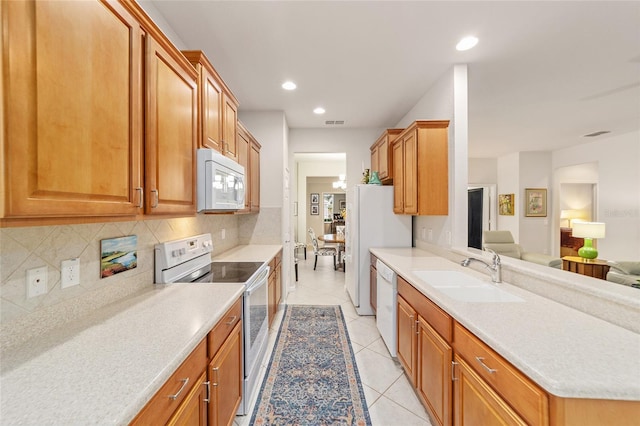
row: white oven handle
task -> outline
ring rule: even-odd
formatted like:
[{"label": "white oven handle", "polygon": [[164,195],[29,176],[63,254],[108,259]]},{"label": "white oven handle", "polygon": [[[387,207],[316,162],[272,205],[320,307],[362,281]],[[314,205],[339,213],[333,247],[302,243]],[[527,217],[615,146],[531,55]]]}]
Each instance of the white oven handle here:
[{"label": "white oven handle", "polygon": [[249,296],[258,288],[267,283],[270,270],[270,266],[267,266],[263,272],[249,285],[245,291],[246,295]]}]

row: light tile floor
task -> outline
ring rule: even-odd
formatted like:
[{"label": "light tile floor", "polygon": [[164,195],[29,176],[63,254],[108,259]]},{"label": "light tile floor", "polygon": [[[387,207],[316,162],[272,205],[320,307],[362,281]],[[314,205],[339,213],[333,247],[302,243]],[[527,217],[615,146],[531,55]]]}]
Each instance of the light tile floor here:
[{"label": "light tile floor", "polygon": [[[333,270],[332,257],[319,257],[317,269],[313,270],[314,257],[311,251],[307,260],[299,259],[299,277],[295,291],[288,293],[286,304],[337,305],[341,305],[355,356],[373,426],[407,426],[414,425],[427,426],[431,425],[427,415],[399,363],[391,358],[377,330],[374,316],[358,316],[345,289],[345,276],[343,272]],[[282,317],[283,308],[278,313],[270,331],[268,351],[261,370],[262,377],[264,377]],[[248,426],[251,418],[250,414],[246,416],[236,416],[235,426]],[[259,390],[252,398],[253,407]]]}]

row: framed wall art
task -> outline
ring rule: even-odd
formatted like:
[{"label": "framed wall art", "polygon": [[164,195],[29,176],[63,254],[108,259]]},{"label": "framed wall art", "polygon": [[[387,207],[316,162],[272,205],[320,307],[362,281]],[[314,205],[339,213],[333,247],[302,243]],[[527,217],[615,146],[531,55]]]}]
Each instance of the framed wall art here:
[{"label": "framed wall art", "polygon": [[310,214],[313,215],[319,215],[319,205],[317,204],[313,204],[312,206],[311,204],[311,209]]},{"label": "framed wall art", "polygon": [[525,217],[547,217],[547,190],[544,188],[525,188]]},{"label": "framed wall art", "polygon": [[315,204],[319,204],[319,193],[311,193],[310,196],[310,202],[312,205]]},{"label": "framed wall art", "polygon": [[515,194],[498,194],[499,208],[499,215],[514,215],[514,204]]}]

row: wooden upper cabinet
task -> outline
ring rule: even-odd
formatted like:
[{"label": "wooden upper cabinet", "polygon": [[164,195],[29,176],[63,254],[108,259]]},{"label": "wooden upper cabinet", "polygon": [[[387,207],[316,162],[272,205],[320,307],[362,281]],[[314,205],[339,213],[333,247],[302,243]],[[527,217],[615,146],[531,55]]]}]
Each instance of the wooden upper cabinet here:
[{"label": "wooden upper cabinet", "polygon": [[197,134],[197,72],[172,46],[150,34],[146,37],[147,51],[146,71],[147,99],[145,153],[145,187],[146,191],[145,214],[196,214],[196,189],[195,185]]},{"label": "wooden upper cabinet", "polygon": [[238,162],[237,117],[238,101],[226,85],[204,53],[200,49],[181,52],[197,70],[199,74],[198,81],[198,133],[199,147],[213,149],[233,159]]},{"label": "wooden upper cabinet", "polygon": [[403,132],[404,129],[386,129],[378,139],[371,147],[371,171],[378,171],[379,177],[383,184],[393,184],[393,149],[392,144],[398,135]]},{"label": "wooden upper cabinet", "polygon": [[260,208],[260,155],[261,145],[256,141],[252,139],[250,147],[250,188],[249,192],[250,202],[250,208],[251,212],[258,212]]},{"label": "wooden upper cabinet", "polygon": [[140,26],[134,16],[119,3],[106,1],[58,2],[10,1],[1,4],[3,22],[2,45],[4,105],[5,186],[2,217],[9,218],[136,215],[141,198],[142,106],[141,73],[142,43]]},{"label": "wooden upper cabinet", "polygon": [[394,213],[399,214],[404,213],[404,146],[401,139],[396,139],[392,146],[393,165],[394,183],[394,204],[393,209]]},{"label": "wooden upper cabinet", "polygon": [[261,145],[257,142],[255,138],[239,120],[237,127],[238,130],[237,139],[237,162],[245,167],[245,207],[237,213],[251,213],[259,211],[260,201],[260,153]]},{"label": "wooden upper cabinet", "polygon": [[[394,212],[415,215],[448,215],[448,121],[416,121],[399,135],[393,143],[394,203]],[[402,160],[396,157],[401,154]]]}]

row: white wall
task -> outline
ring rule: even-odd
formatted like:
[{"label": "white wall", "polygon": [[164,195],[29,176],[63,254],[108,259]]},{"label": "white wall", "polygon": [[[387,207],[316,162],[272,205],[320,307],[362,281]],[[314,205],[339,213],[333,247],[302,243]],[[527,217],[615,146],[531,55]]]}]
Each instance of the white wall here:
[{"label": "white wall", "polygon": [[[595,141],[570,148],[558,150],[552,153],[552,170],[560,170],[565,167],[583,164],[597,165],[597,215],[595,219],[606,223],[606,237],[597,241],[599,258],[610,260],[640,260],[640,132],[633,132],[600,139]],[[570,181],[574,183],[589,183],[575,180],[585,180],[580,177],[570,179],[558,173],[554,174],[553,188],[558,194],[560,185]],[[555,217],[559,217],[558,211]]]},{"label": "white wall", "polygon": [[[525,251],[550,254],[551,250],[551,226],[554,215],[553,190],[550,185],[551,179],[551,153],[546,151],[539,151],[535,152],[521,152],[519,160],[519,201],[517,201],[516,216],[519,222],[519,242]],[[542,188],[547,189],[547,217],[526,217],[525,210],[525,188]],[[554,231],[560,228],[555,226]]]},{"label": "white wall", "polygon": [[416,120],[449,120],[449,216],[416,216],[413,222],[414,246],[420,240],[425,241],[430,232],[422,233],[423,229],[432,231],[433,241],[428,241],[442,246],[466,246],[467,234],[467,166],[468,158],[467,75],[467,65],[456,65],[445,73],[427,92],[409,112],[394,126],[399,128],[406,127]]},{"label": "white wall", "polygon": [[468,163],[468,179],[470,184],[477,184],[481,183],[488,184],[496,184],[498,179],[497,172],[497,158],[469,158]]},{"label": "white wall", "polygon": [[513,238],[517,243],[519,240],[519,231],[518,216],[521,208],[519,202],[520,193],[519,172],[519,153],[513,153],[498,158],[497,163],[497,168],[498,184],[497,188],[498,196],[501,194],[515,194],[514,207],[514,215],[500,215],[498,212],[497,229],[511,231]]}]

